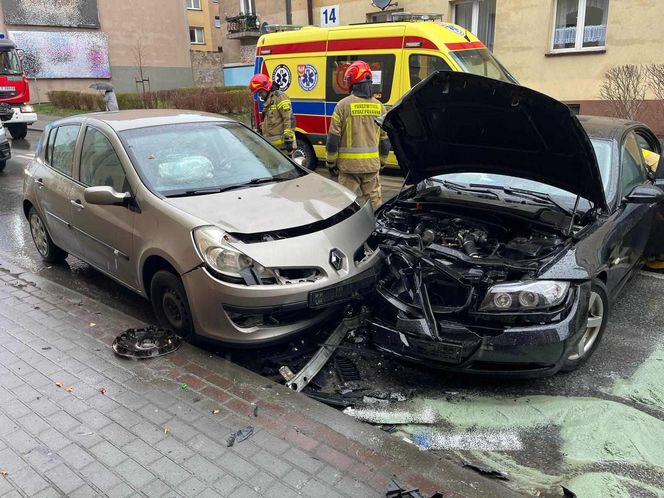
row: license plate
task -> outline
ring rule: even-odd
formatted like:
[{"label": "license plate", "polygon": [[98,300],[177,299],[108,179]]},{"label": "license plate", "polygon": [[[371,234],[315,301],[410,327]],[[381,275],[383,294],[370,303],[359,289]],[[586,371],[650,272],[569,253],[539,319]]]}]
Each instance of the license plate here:
[{"label": "license plate", "polygon": [[4,91],[11,92],[15,91],[17,89],[13,86],[0,86],[0,91]]},{"label": "license plate", "polygon": [[357,280],[330,287],[317,291],[313,291],[309,293],[309,307],[315,309],[341,303],[352,299],[361,297],[363,292],[375,286],[376,277],[373,271],[369,276],[363,277]]}]

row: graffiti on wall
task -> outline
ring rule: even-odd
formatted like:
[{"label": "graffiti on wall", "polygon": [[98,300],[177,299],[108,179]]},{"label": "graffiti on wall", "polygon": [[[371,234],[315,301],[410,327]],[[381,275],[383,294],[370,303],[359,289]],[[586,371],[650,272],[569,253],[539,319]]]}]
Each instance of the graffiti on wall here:
[{"label": "graffiti on wall", "polygon": [[99,22],[97,0],[1,0],[6,24],[15,25],[31,25],[99,28]]},{"label": "graffiti on wall", "polygon": [[9,31],[9,36],[23,52],[24,70],[29,77],[46,78],[111,78],[111,73],[108,52],[108,43],[106,34],[101,32],[56,32],[34,31]]}]

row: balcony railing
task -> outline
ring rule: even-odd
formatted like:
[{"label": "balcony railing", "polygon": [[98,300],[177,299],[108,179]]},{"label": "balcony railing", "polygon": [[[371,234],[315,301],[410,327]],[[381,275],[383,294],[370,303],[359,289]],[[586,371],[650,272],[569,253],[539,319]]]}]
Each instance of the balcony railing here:
[{"label": "balcony railing", "polygon": [[229,38],[258,37],[260,34],[260,22],[258,16],[253,14],[242,14],[230,17],[226,17]]}]

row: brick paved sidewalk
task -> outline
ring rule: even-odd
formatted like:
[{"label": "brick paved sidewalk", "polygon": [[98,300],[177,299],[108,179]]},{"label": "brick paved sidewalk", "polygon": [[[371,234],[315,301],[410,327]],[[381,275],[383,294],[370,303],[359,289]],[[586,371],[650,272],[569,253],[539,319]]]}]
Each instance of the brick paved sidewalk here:
[{"label": "brick paved sidewalk", "polygon": [[[370,427],[361,424],[332,409],[264,379],[206,351],[187,345],[169,356],[151,360],[129,361],[116,357],[109,346],[119,331],[142,325],[107,306],[17,269],[0,260],[0,479],[0,496],[76,496],[287,497],[301,495],[313,497],[356,497],[385,496],[385,486],[394,473],[403,482],[427,492],[454,490],[456,496],[509,496],[509,490]],[[230,432],[250,425],[257,429],[252,438],[228,448],[224,442]]]}]

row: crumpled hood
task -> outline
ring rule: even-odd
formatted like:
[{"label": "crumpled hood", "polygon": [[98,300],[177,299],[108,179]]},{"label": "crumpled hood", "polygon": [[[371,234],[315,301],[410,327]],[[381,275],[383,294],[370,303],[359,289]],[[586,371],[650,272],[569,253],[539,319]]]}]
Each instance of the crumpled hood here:
[{"label": "crumpled hood", "polygon": [[521,86],[460,72],[437,72],[418,84],[388,111],[382,122],[382,127],[386,130],[407,183],[413,184],[436,175],[460,172],[479,172],[508,175],[537,181],[578,194],[601,207],[607,207],[600,174],[591,142],[578,120],[566,105],[548,96]]},{"label": "crumpled hood", "polygon": [[250,234],[302,226],[329,218],[350,205],[355,198],[350,192],[334,182],[313,173],[293,180],[229,191],[217,194],[165,199],[171,205],[210,224],[216,225],[228,232]]}]

